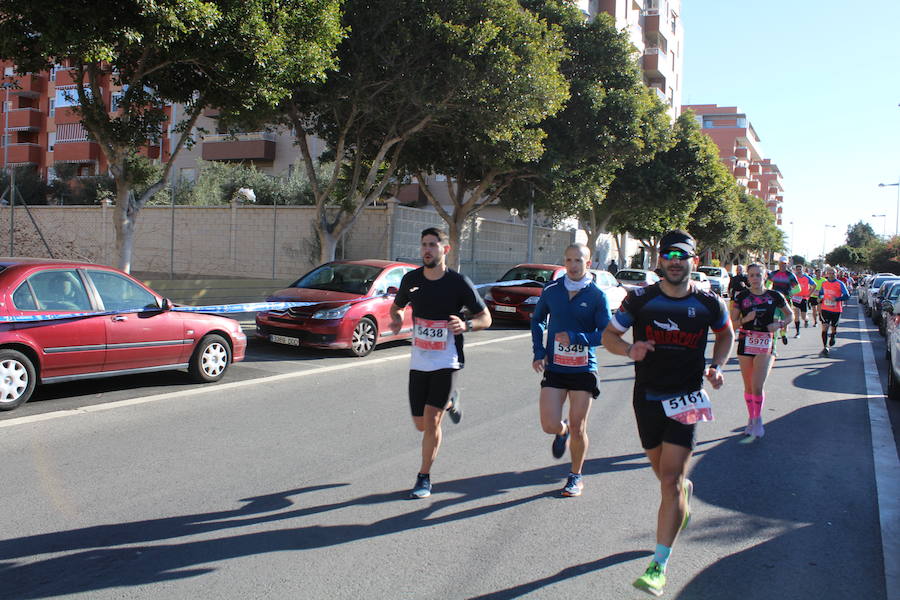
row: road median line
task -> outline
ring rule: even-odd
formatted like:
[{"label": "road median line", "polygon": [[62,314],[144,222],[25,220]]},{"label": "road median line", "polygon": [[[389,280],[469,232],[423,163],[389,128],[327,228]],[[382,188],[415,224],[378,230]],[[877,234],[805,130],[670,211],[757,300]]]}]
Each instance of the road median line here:
[{"label": "road median line", "polygon": [[[15,418],[0,421],[0,428],[5,428],[83,414],[98,412],[177,398],[181,398],[245,387],[258,384],[267,384],[302,377],[363,366],[367,366],[409,358],[408,352],[403,354],[366,360],[362,362],[352,360],[343,364],[320,367],[258,378],[200,387],[189,390],[169,392],[143,397],[109,402]],[[484,345],[530,337],[530,332],[465,344],[467,349]]]}]

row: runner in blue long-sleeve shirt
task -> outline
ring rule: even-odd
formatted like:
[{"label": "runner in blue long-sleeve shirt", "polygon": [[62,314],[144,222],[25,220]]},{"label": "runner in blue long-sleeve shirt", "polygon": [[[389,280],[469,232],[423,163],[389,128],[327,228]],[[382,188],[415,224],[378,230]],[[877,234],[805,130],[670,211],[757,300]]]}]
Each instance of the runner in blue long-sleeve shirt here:
[{"label": "runner in blue long-sleeve shirt", "polygon": [[[569,444],[572,464],[570,474],[562,492],[563,496],[579,496],[583,490],[582,469],[588,445],[587,420],[592,400],[599,395],[596,375],[597,363],[594,347],[601,345],[602,334],[610,319],[610,312],[605,293],[596,286],[592,275],[588,270],[591,264],[590,252],[584,244],[573,244],[565,250],[566,274],[545,287],[535,309],[531,323],[533,346],[533,369],[542,375],[540,398],[540,417],[543,430],[555,436],[552,445],[553,457],[561,458]],[[568,396],[569,402],[569,419],[562,420],[563,407]]]}]

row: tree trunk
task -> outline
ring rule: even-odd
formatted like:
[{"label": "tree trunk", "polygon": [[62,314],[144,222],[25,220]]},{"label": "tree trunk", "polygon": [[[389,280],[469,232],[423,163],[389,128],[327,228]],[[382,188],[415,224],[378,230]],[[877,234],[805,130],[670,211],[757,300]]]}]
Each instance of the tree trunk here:
[{"label": "tree trunk", "polygon": [[450,251],[447,257],[447,266],[455,271],[459,272],[461,259],[460,255],[461,235],[465,220],[465,216],[460,219],[455,210],[452,221],[447,221],[448,229],[448,234],[450,246]]},{"label": "tree trunk", "polygon": [[113,214],[116,236],[117,267],[126,273],[130,273],[133,247],[133,238],[137,211],[130,203],[130,189],[127,181],[116,177],[116,205]]},{"label": "tree trunk", "polygon": [[321,264],[335,260],[336,249],[338,237],[329,232],[326,227],[321,221],[317,221],[317,225],[315,229],[318,239],[320,248],[319,263]]}]

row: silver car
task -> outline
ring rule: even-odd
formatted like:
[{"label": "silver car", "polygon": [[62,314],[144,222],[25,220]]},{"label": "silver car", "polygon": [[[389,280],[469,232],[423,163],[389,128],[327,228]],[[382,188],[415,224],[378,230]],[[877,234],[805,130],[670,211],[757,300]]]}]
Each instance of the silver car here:
[{"label": "silver car", "polygon": [[723,267],[711,266],[701,266],[696,270],[706,275],[709,280],[712,291],[721,296],[726,297],[731,277],[727,270]]}]

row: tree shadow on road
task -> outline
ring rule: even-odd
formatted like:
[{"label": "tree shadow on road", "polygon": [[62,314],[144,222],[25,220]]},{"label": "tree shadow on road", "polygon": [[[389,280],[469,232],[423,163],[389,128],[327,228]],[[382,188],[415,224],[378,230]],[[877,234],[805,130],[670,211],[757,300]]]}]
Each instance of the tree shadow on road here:
[{"label": "tree shadow on road", "polygon": [[[10,539],[0,540],[0,569],[0,597],[22,599],[88,592],[94,590],[142,585],[197,576],[216,570],[209,563],[265,553],[322,548],[454,522],[514,508],[558,493],[557,489],[547,489],[548,482],[559,479],[561,466],[554,465],[521,472],[507,472],[441,482],[435,488],[435,495],[427,501],[406,501],[407,490],[378,493],[327,504],[303,506],[292,497],[313,492],[336,489],[349,484],[335,483],[312,486],[243,499],[244,505],[235,509],[81,528]],[[399,502],[398,514],[374,522],[331,525],[298,525],[292,521],[343,508]],[[585,471],[595,473],[646,468],[641,453],[587,460]],[[194,539],[179,543],[149,544],[155,542],[280,522],[287,526],[276,530],[255,531],[212,539]],[[9,559],[34,557],[43,554],[61,554],[44,559],[17,564]],[[530,487],[540,488],[534,494],[509,496],[510,491]],[[495,496],[502,499],[498,502],[485,505],[484,500]],[[452,512],[446,509],[467,503],[471,505]]]},{"label": "tree shadow on road", "polygon": [[780,598],[885,598],[876,496],[874,488],[874,469],[867,413],[860,405],[866,398],[855,398],[804,406],[766,425],[766,437],[751,445],[740,445],[740,435],[704,450],[691,471],[695,498],[735,513],[707,520],[699,510],[684,536],[696,544],[725,543],[746,548],[710,565],[684,586],[677,598],[741,598],[745,600]]}]

